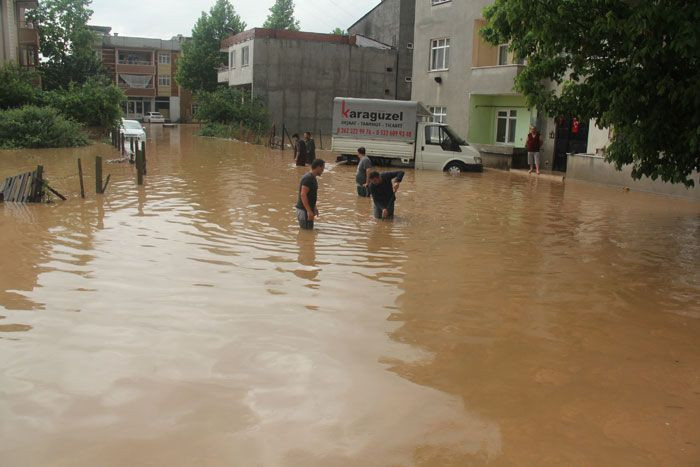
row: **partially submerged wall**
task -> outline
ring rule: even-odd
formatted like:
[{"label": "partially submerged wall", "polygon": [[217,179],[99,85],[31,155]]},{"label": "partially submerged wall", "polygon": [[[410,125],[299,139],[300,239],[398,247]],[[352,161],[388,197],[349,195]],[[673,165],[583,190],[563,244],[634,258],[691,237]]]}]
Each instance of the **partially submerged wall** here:
[{"label": "partially submerged wall", "polygon": [[694,176],[696,187],[689,189],[682,185],[666,183],[659,179],[655,181],[645,177],[640,180],[632,179],[630,166],[623,167],[622,171],[617,171],[613,165],[605,161],[602,156],[583,154],[568,155],[566,178],[617,186],[628,187],[634,190],[689,198],[700,201],[700,178],[696,172]]}]

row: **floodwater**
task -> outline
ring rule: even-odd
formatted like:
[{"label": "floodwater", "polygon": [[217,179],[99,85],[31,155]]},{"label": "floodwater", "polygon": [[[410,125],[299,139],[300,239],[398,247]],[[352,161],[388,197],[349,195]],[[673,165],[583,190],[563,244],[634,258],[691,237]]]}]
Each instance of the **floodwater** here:
[{"label": "floodwater", "polygon": [[195,137],[193,128],[149,128],[149,172],[144,189],[136,188],[133,166],[105,164],[112,177],[105,196],[95,196],[93,177],[86,177],[87,200],[79,199],[76,159],[81,156],[87,174],[93,174],[94,155],[117,157],[111,147],[100,145],[74,150],[0,152],[0,178],[43,164],[50,183],[70,200],[50,205],[0,205],[0,463],[3,467],[48,466],[435,466],[464,465],[515,466],[699,466],[700,457],[700,204],[587,184],[558,182],[498,172],[458,176],[409,170],[400,191],[394,223],[371,220],[369,203],[354,194],[354,168],[330,164],[320,181],[320,218],[315,232],[299,232],[292,209],[302,168],[292,167],[292,154],[234,142]]}]

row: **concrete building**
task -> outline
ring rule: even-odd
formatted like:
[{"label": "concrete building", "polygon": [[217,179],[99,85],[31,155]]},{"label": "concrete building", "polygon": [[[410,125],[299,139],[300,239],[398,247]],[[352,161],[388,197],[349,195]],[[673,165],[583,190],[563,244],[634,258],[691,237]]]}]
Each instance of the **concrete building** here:
[{"label": "concrete building", "polygon": [[554,120],[540,114],[537,109],[528,107],[525,97],[514,91],[514,80],[524,67],[524,62],[511,54],[506,43],[496,47],[485,42],[478,33],[485,23],[481,12],[490,0],[463,1],[443,0],[418,1],[416,8],[412,99],[422,101],[434,114],[436,120],[447,123],[483,152],[485,165],[506,169],[523,164],[525,142],[530,125],[536,125],[545,140],[542,150],[543,167],[566,171],[566,153],[586,153],[589,122],[581,122],[568,118]]},{"label": "concrete building", "polygon": [[114,81],[126,93],[127,99],[124,110],[125,118],[141,120],[147,112],[161,112],[167,120],[174,122],[192,120],[192,101],[191,94],[176,83],[174,78],[184,36],[177,36],[167,40],[111,35],[109,27],[90,26],[100,37],[96,46],[104,64]]},{"label": "concrete building", "polygon": [[396,51],[390,46],[360,35],[348,36],[255,28],[232,36],[222,42],[222,51],[228,53],[228,66],[218,72],[218,82],[247,89],[266,103],[273,123],[280,129],[284,123],[291,133],[306,131],[331,133],[333,100],[337,96],[396,99]]},{"label": "concrete building", "polygon": [[396,98],[400,100],[410,100],[412,90],[414,34],[416,0],[384,0],[347,29],[350,35],[361,35],[392,46],[397,50],[396,65],[397,72],[396,77]]},{"label": "concrete building", "polygon": [[33,24],[26,20],[26,11],[38,6],[39,2],[35,0],[0,0],[0,65],[12,63],[31,68],[35,67],[39,59],[39,35]]}]

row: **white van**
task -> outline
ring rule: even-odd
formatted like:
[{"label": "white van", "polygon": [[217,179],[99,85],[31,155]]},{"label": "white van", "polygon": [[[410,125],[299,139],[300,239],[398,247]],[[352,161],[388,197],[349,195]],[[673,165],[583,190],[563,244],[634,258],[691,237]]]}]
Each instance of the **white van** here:
[{"label": "white van", "polygon": [[437,170],[453,172],[483,171],[481,154],[446,125],[430,122],[431,113],[419,102],[372,99],[341,98],[334,99],[332,150],[348,160],[355,158],[358,147],[365,147],[367,154],[376,164],[384,166],[410,166],[419,169]]}]

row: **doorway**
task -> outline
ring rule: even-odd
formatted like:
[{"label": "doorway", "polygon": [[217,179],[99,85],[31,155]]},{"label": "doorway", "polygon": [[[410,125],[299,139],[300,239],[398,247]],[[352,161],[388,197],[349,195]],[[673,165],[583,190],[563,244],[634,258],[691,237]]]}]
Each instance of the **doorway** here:
[{"label": "doorway", "polygon": [[589,126],[589,121],[584,122],[572,117],[559,117],[556,121],[556,135],[554,151],[554,159],[552,169],[556,171],[566,172],[567,166],[567,158],[569,153],[586,153],[588,140]]}]

